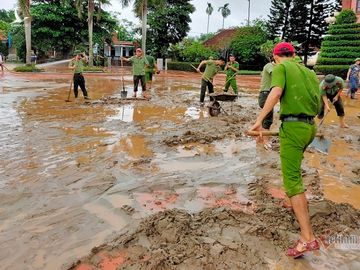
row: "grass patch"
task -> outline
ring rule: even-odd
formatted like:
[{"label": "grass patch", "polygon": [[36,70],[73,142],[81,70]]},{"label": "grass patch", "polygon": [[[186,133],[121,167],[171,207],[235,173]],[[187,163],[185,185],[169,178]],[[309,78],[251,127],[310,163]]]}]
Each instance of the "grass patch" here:
[{"label": "grass patch", "polygon": [[14,69],[15,72],[40,72],[44,70],[39,68],[38,68],[34,65],[22,65],[24,66],[19,66],[15,68]]},{"label": "grass patch", "polygon": [[102,67],[95,66],[91,67],[87,66],[88,67],[84,67],[84,72],[104,72],[104,68]]}]

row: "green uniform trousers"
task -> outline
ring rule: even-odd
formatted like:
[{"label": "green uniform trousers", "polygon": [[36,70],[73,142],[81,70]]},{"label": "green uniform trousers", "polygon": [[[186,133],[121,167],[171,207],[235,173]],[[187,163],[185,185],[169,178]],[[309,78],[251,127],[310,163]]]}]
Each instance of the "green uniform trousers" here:
[{"label": "green uniform trousers", "polygon": [[235,94],[238,94],[238,88],[236,79],[234,76],[231,80],[230,78],[232,77],[226,77],[226,79],[225,90],[223,91],[227,92],[230,86],[231,86]]},{"label": "green uniform trousers", "polygon": [[288,197],[291,197],[302,193],[306,190],[303,183],[301,173],[301,165],[303,157],[303,154],[307,147],[313,140],[315,136],[316,132],[316,127],[317,126],[302,122],[283,122],[280,128],[279,136],[280,138],[280,152],[281,166],[283,178],[283,183],[285,191]]}]

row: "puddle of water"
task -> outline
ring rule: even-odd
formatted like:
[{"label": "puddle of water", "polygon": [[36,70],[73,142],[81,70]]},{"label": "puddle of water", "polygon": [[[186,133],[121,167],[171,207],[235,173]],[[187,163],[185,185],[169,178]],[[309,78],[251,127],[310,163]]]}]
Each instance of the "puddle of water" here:
[{"label": "puddle of water", "polygon": [[112,153],[124,152],[129,156],[135,159],[144,158],[153,156],[153,151],[149,148],[148,143],[145,137],[140,135],[130,135],[126,137],[121,139],[119,143],[115,144],[112,149]]}]

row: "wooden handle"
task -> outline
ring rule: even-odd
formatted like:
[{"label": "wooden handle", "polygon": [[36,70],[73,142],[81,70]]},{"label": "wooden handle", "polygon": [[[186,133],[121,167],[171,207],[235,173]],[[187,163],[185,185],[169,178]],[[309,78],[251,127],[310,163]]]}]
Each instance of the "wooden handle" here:
[{"label": "wooden handle", "polygon": [[[262,136],[279,136],[279,132],[277,131],[262,131]],[[245,134],[249,136],[259,136],[260,134],[260,132],[258,131],[246,131]],[[319,133],[314,136],[318,137],[323,138],[325,134]]]},{"label": "wooden handle", "polygon": [[[263,131],[261,132],[263,136],[278,136],[279,134],[279,132],[277,131]],[[260,132],[258,131],[246,131],[245,134],[251,136],[259,136],[260,134]]]}]

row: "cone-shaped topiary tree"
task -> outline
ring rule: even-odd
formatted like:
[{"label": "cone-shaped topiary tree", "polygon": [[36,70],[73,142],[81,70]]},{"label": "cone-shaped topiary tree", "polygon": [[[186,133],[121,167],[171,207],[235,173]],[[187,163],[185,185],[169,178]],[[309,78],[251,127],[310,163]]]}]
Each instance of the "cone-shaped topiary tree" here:
[{"label": "cone-shaped topiary tree", "polygon": [[315,70],[320,73],[325,74],[329,74],[329,73],[346,78],[346,74],[350,64],[354,63],[355,58],[360,57],[360,24],[356,23],[357,19],[353,10],[343,10],[336,18],[336,23],[329,27],[328,35],[324,37],[321,48],[321,51]]}]

